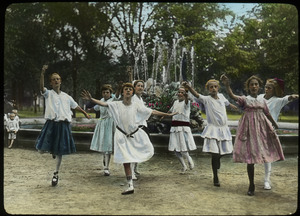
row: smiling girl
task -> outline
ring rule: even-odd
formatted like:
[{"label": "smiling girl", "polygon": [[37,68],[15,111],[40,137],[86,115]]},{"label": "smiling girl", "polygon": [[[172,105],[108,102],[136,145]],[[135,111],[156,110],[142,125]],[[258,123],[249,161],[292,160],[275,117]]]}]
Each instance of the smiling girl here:
[{"label": "smiling girl", "polygon": [[248,195],[253,196],[255,191],[254,176],[254,164],[263,164],[269,162],[279,161],[284,160],[284,157],[281,145],[278,137],[273,127],[278,128],[270,113],[266,103],[264,99],[258,97],[259,91],[263,84],[262,80],[256,76],[251,76],[245,83],[245,89],[249,96],[238,96],[233,93],[230,87],[228,78],[222,74],[221,79],[230,97],[236,101],[243,110],[244,112],[239,122],[237,130],[233,153],[233,158],[234,162],[247,163],[247,170],[249,181]]}]

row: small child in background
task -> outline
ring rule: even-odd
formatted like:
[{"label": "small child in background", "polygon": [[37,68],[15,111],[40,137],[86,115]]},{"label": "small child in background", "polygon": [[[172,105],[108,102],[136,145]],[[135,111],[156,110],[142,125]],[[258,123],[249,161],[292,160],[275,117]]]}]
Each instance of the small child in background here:
[{"label": "small child in background", "polygon": [[220,183],[218,177],[218,169],[220,169],[220,158],[224,155],[232,153],[233,149],[232,138],[230,130],[227,123],[227,119],[226,106],[229,106],[233,109],[237,109],[237,107],[230,103],[223,95],[218,92],[220,87],[219,81],[211,79],[206,82],[205,88],[209,91],[209,95],[205,96],[198,93],[187,83],[183,83],[186,88],[205,106],[205,110],[207,118],[207,125],[200,136],[204,138],[203,151],[211,154],[211,160],[213,175],[213,180],[214,186],[220,187]]},{"label": "small child in background", "polygon": [[17,121],[16,116],[14,113],[11,113],[8,119],[7,118],[6,129],[8,133],[8,138],[9,144],[8,148],[11,149],[13,145],[15,138],[16,140],[16,135],[19,129],[19,121]]},{"label": "small child in background", "polygon": [[189,151],[195,150],[196,146],[194,140],[189,123],[190,125],[190,100],[188,99],[188,95],[184,87],[180,87],[178,91],[178,100],[175,101],[169,112],[175,112],[179,113],[172,117],[172,123],[170,131],[169,147],[168,148],[169,151],[174,151],[180,162],[182,166],[181,174],[183,174],[187,171],[187,167],[184,160],[185,158],[188,162],[190,170],[194,168],[194,163],[190,155],[189,156]]}]

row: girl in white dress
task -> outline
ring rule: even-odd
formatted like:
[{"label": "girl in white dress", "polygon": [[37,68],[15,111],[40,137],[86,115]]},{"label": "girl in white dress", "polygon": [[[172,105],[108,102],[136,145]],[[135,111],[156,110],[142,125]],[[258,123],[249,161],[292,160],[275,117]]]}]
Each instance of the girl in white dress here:
[{"label": "girl in white dress", "polygon": [[175,112],[179,113],[172,117],[172,123],[170,131],[169,147],[168,148],[169,151],[174,151],[180,162],[182,166],[182,170],[181,173],[183,174],[187,171],[187,167],[184,160],[185,158],[188,162],[190,170],[194,168],[194,163],[190,155],[189,156],[189,151],[195,150],[196,147],[189,123],[190,123],[190,100],[188,100],[188,95],[184,88],[180,87],[178,91],[178,100],[175,101],[169,112]]},{"label": "girl in white dress", "polygon": [[[265,87],[265,94],[262,94],[258,95],[258,98],[263,98],[265,99],[271,115],[273,119],[277,122],[280,113],[282,108],[290,102],[299,98],[299,95],[295,94],[283,96],[284,94],[284,81],[280,79],[276,78],[272,79],[268,79],[266,82]],[[270,190],[271,188],[270,180],[271,170],[271,163],[269,162],[264,164],[265,168],[264,187],[265,190]]]},{"label": "girl in white dress", "polygon": [[226,106],[229,106],[234,109],[237,109],[237,107],[229,103],[229,102],[222,94],[218,93],[219,87],[220,89],[219,81],[215,80],[210,80],[206,83],[205,87],[209,92],[209,96],[205,96],[198,93],[186,82],[182,84],[205,106],[205,110],[207,118],[207,125],[200,136],[204,138],[203,152],[211,153],[212,157],[211,161],[213,174],[213,180],[214,186],[220,187],[218,176],[218,169],[220,169],[220,158],[224,155],[232,153],[233,149],[232,138],[230,130],[227,123],[227,119]]},{"label": "girl in white dress", "polygon": [[[113,137],[115,129],[114,125],[113,120],[109,115],[107,108],[99,105],[96,105],[92,108],[96,111],[100,111],[100,117],[96,125],[92,139],[90,149],[94,151],[101,152],[103,156],[104,174],[106,176],[110,176],[109,167],[111,155],[113,151]],[[116,100],[114,96],[112,96],[113,90],[111,86],[112,85],[106,84],[101,87],[102,98],[101,101],[106,102],[110,102],[114,100]]]},{"label": "girl in white dress", "polygon": [[130,194],[134,193],[134,189],[133,185],[131,168],[130,163],[140,163],[148,160],[152,157],[154,153],[154,149],[152,144],[150,140],[145,131],[139,128],[138,120],[137,122],[136,117],[147,120],[151,115],[151,114],[163,116],[172,116],[177,113],[165,113],[150,109],[144,106],[141,106],[137,103],[132,103],[131,99],[134,93],[134,86],[130,83],[125,83],[122,87],[122,91],[123,101],[108,102],[104,102],[99,100],[94,99],[89,92],[84,90],[81,95],[83,99],[89,100],[104,107],[108,107],[108,111],[114,120],[117,128],[114,135],[114,163],[122,163],[124,167],[126,177],[128,184],[128,188],[121,194],[123,195]]}]

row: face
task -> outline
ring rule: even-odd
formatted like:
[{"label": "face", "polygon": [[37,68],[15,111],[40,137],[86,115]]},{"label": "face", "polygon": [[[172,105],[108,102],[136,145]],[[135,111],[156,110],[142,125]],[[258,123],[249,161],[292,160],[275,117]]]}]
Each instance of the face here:
[{"label": "face", "polygon": [[219,86],[217,82],[209,82],[208,87],[209,95],[214,96],[216,96],[218,94]]},{"label": "face", "polygon": [[134,88],[130,87],[125,86],[123,89],[123,96],[126,97],[131,97],[133,94],[133,89]]},{"label": "face", "polygon": [[111,94],[109,90],[103,90],[102,93],[102,97],[106,100],[108,100],[111,96]]},{"label": "face", "polygon": [[15,117],[15,115],[14,114],[10,114],[10,118],[12,121]]},{"label": "face", "polygon": [[265,94],[266,98],[270,98],[274,96],[275,94],[275,90],[273,85],[267,82],[265,86]]},{"label": "face", "polygon": [[181,101],[185,99],[185,93],[186,95],[185,89],[181,88],[178,90],[178,91],[177,95],[179,100]]},{"label": "face", "polygon": [[61,78],[58,74],[54,74],[51,76],[50,85],[53,87],[51,88],[55,88],[60,87],[61,83]]},{"label": "face", "polygon": [[142,94],[144,90],[144,84],[142,82],[138,82],[135,87],[135,92],[138,96],[142,95]]},{"label": "face", "polygon": [[249,83],[249,88],[248,86],[250,93],[250,95],[255,96],[257,95],[260,87],[259,84],[258,80],[254,79],[252,79]]}]

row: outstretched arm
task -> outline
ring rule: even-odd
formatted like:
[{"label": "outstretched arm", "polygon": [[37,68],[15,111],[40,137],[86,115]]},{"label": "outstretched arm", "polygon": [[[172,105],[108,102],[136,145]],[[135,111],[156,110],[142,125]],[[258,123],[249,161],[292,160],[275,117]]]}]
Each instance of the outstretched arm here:
[{"label": "outstretched arm", "polygon": [[199,95],[186,81],[181,84],[186,88],[197,98],[199,98]]},{"label": "outstretched arm", "polygon": [[229,97],[236,101],[237,99],[238,101],[238,96],[234,94],[233,93],[230,87],[229,80],[224,74],[222,75],[221,75],[220,79],[225,86],[226,88],[227,94],[228,92]]},{"label": "outstretched arm", "polygon": [[153,115],[164,116],[162,117],[169,116],[170,116],[170,117],[177,114],[177,112],[170,113],[166,113],[155,110],[153,110],[152,113]]},{"label": "outstretched arm", "polygon": [[42,72],[41,70],[40,83],[40,90],[43,94],[45,92],[44,81],[44,76],[46,69],[47,71],[48,65],[43,65]]},{"label": "outstretched arm", "polygon": [[92,101],[92,102],[97,104],[101,106],[108,107],[108,104],[105,102],[92,98],[92,96],[88,91],[84,90],[83,90],[81,94],[81,97],[85,100],[87,100]]},{"label": "outstretched arm", "polygon": [[297,94],[293,94],[288,97],[288,101],[292,101],[298,99],[299,97],[299,95]]},{"label": "outstretched arm", "polygon": [[81,112],[85,115],[86,118],[90,119],[91,117],[91,116],[87,114],[89,113],[87,113],[79,106],[78,105],[75,109]]}]

